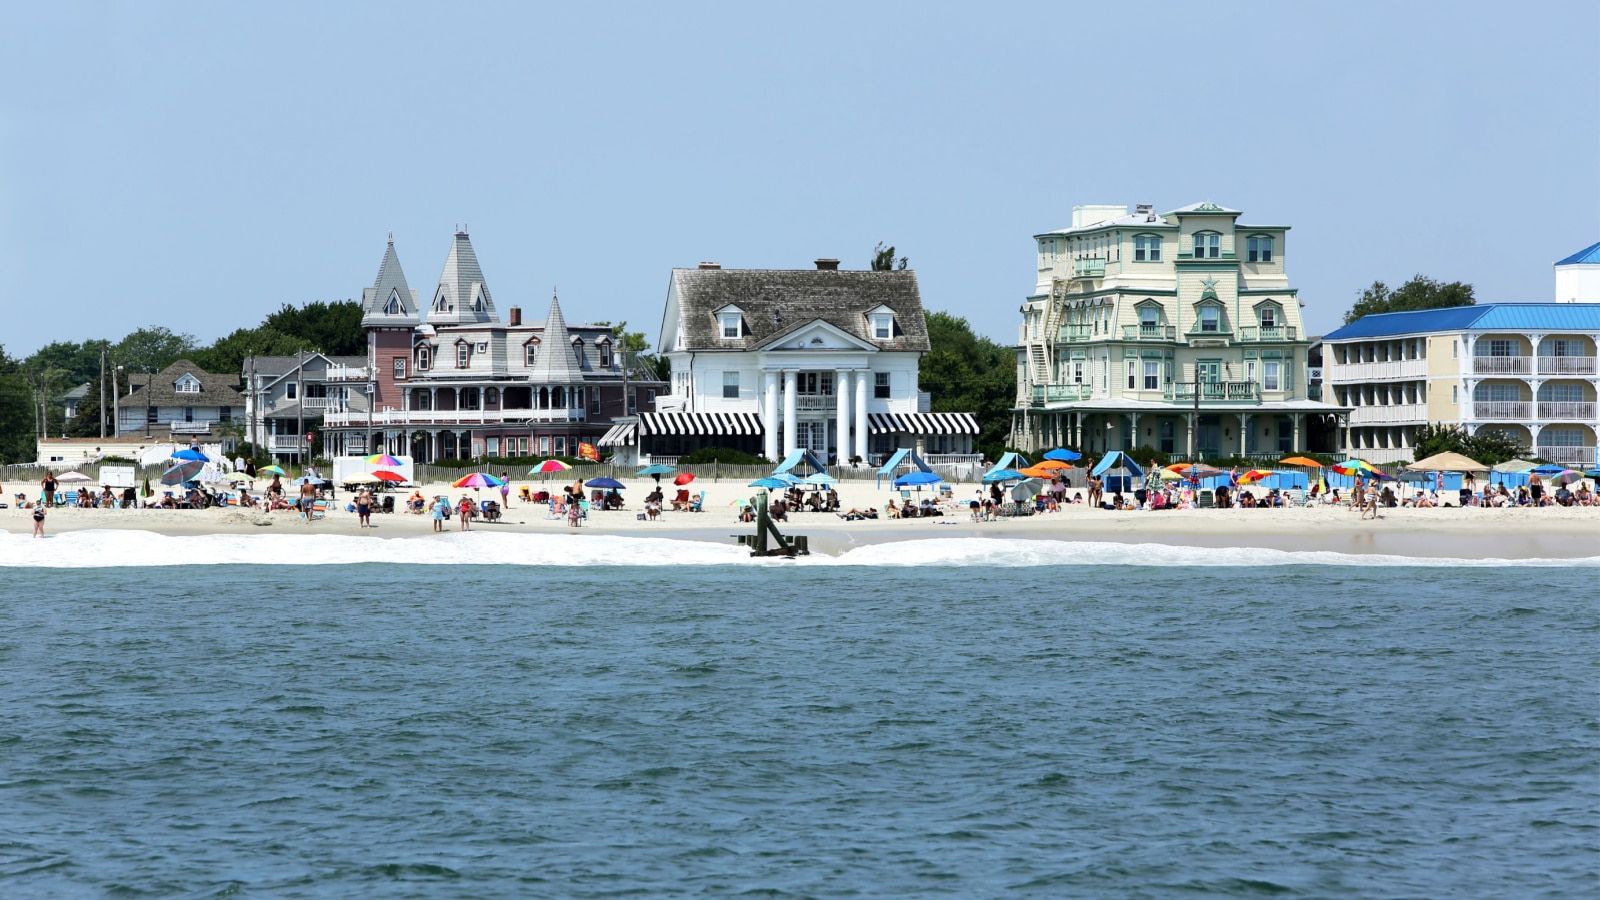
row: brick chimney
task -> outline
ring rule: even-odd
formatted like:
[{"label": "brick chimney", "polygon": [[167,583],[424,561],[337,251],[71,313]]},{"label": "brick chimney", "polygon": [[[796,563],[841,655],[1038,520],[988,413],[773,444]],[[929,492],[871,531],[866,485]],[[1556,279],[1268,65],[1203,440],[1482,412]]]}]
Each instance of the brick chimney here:
[{"label": "brick chimney", "polygon": [[720,262],[710,261],[701,261],[698,265],[699,270],[719,270],[722,268]]},{"label": "brick chimney", "polygon": [[509,326],[519,326],[522,324],[520,307],[512,305],[509,309]]},{"label": "brick chimney", "polygon": [[819,258],[814,261],[817,271],[837,271],[839,268],[840,260],[833,258]]}]

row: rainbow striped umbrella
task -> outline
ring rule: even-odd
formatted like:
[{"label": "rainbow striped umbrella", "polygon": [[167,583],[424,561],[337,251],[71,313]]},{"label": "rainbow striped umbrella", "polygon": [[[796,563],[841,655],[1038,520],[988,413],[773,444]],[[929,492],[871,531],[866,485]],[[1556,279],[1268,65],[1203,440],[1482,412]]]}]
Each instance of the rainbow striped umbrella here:
[{"label": "rainbow striped umbrella", "polygon": [[569,470],[573,467],[557,459],[548,459],[543,461],[529,470],[529,474],[551,473]]},{"label": "rainbow striped umbrella", "polygon": [[1348,476],[1360,474],[1382,474],[1381,470],[1364,460],[1358,459],[1351,459],[1344,462],[1335,464],[1332,469],[1335,473]]},{"label": "rainbow striped umbrella", "polygon": [[368,463],[385,467],[392,467],[399,466],[403,464],[401,460],[393,456],[386,454],[377,454],[375,455],[367,456],[364,461]]},{"label": "rainbow striped umbrella", "polygon": [[451,484],[455,488],[469,488],[498,487],[506,482],[494,476],[485,473],[475,472],[464,477]]}]

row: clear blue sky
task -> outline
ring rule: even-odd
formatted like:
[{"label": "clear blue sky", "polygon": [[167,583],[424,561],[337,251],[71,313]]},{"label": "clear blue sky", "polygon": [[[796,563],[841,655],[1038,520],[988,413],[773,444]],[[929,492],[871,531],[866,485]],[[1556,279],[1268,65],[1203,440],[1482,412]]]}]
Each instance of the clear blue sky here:
[{"label": "clear blue sky", "polygon": [[822,255],[865,269],[876,241],[893,242],[919,272],[926,307],[965,315],[979,331],[1009,343],[1034,280],[1031,234],[1068,225],[1073,204],[1150,202],[1162,210],[1205,199],[1245,210],[1247,221],[1291,225],[1286,258],[1314,332],[1332,328],[1359,288],[1378,278],[1397,284],[1416,272],[1476,284],[1480,301],[1549,299],[1553,261],[1600,238],[1600,3],[1172,4],[796,4],[654,5],[373,3],[6,3],[0,14],[8,49],[0,58],[0,344],[18,356],[54,339],[117,338],[140,325],[163,324],[210,340],[291,301],[356,298],[373,279],[391,229],[411,286],[431,292],[457,223],[468,223],[496,303],[541,319],[555,284],[570,320],[626,319],[656,338],[670,268],[715,259],[730,267],[805,267]]}]

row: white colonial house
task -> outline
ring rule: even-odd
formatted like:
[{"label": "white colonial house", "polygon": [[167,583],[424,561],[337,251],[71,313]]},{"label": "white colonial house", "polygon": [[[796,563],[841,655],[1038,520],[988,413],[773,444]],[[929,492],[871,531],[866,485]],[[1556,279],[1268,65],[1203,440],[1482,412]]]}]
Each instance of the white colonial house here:
[{"label": "white colonial house", "polygon": [[1303,327],[1300,297],[1286,275],[1288,225],[1242,225],[1239,212],[1204,201],[1158,215],[1150,206],[1080,206],[1073,209],[1072,227],[1036,235],[1036,286],[1022,306],[1012,443],[1026,451],[1066,445],[1093,454],[1146,447],[1191,458],[1242,455],[1275,456],[1305,450],[1332,450],[1341,409],[1308,397],[1307,353],[1310,342]]},{"label": "white colonial house", "polygon": [[973,440],[978,430],[973,413],[930,413],[931,398],[918,389],[918,364],[930,345],[915,272],[839,270],[837,260],[820,259],[808,270],[732,270],[713,263],[672,271],[658,346],[672,366],[672,396],[658,400],[658,410],[616,425],[602,442],[642,462],[668,460],[704,447],[727,447],[778,460],[801,448],[826,460],[876,462],[902,448],[919,448],[936,463],[973,461]]}]

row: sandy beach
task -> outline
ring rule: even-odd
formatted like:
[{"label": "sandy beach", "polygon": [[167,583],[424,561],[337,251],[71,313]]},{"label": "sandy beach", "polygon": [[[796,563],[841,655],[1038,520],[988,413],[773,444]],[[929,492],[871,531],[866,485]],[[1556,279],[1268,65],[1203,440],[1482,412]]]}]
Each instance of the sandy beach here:
[{"label": "sandy beach", "polygon": [[[813,552],[835,554],[854,546],[892,541],[964,537],[1163,544],[1477,559],[1576,558],[1600,556],[1600,508],[1439,508],[1386,510],[1379,520],[1362,520],[1346,508],[1189,510],[1115,512],[1070,505],[1058,512],[975,523],[964,508],[937,519],[847,521],[832,513],[793,513],[782,531],[808,536]],[[47,534],[100,529],[139,530],[174,536],[212,534],[331,534],[391,539],[431,536],[432,517],[401,512],[373,515],[373,528],[361,529],[355,514],[344,510],[352,495],[340,490],[327,518],[307,524],[297,513],[230,509],[188,510],[90,510],[59,507],[48,512]],[[499,533],[596,534],[632,535],[731,544],[734,536],[754,527],[737,521],[737,501],[755,493],[743,483],[702,480],[692,486],[707,493],[703,513],[664,511],[655,522],[638,519],[649,481],[631,481],[626,510],[592,512],[579,530],[549,516],[545,504],[524,504],[514,495],[500,522],[473,521],[472,529]],[[844,482],[837,486],[843,508],[882,507],[899,492],[875,488],[871,483]],[[30,512],[12,507],[0,511],[0,530],[27,535],[32,527]],[[425,498],[441,494],[458,501],[464,492],[436,483],[421,488]],[[956,488],[956,497],[964,503],[972,494],[972,484]],[[393,494],[402,506],[410,490]],[[451,533],[460,530],[458,521],[445,522]]]}]

